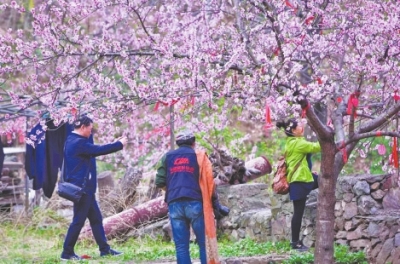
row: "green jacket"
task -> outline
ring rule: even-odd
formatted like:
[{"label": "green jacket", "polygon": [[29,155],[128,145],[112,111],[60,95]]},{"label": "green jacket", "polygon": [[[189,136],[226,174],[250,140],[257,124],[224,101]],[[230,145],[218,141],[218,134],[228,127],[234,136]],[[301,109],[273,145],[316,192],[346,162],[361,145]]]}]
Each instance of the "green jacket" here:
[{"label": "green jacket", "polygon": [[[286,142],[285,149],[285,158],[288,172],[287,179],[289,183],[294,182],[314,182],[313,177],[307,163],[306,156],[309,153],[316,153],[321,151],[320,143],[316,142],[310,142],[305,140],[304,137],[288,137]],[[300,161],[302,162],[294,173],[293,172],[295,168]]]}]

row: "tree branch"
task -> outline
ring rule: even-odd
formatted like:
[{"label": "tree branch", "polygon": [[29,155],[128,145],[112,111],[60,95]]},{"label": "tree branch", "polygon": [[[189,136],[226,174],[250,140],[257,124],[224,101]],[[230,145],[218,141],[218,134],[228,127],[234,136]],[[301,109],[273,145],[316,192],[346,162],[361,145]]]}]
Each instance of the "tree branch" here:
[{"label": "tree branch", "polygon": [[389,121],[396,115],[397,115],[400,110],[400,103],[396,103],[386,112],[374,119],[370,121],[365,124],[360,126],[357,132],[357,134],[361,134],[373,131]]},{"label": "tree branch", "polygon": [[347,145],[354,142],[358,142],[359,140],[367,138],[384,136],[395,137],[400,137],[400,133],[398,132],[390,132],[376,131],[372,131],[374,132],[370,132],[359,134],[354,135],[354,136],[345,142],[345,145]]}]

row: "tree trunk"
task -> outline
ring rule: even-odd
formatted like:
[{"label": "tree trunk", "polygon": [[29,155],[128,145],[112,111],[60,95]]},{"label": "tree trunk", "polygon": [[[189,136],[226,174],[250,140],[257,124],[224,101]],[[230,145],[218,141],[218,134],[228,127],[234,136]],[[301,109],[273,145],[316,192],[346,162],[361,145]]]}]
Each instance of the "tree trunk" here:
[{"label": "tree trunk", "polygon": [[[108,239],[110,239],[118,235],[123,234],[135,227],[162,217],[166,216],[168,212],[168,206],[164,201],[164,197],[160,197],[158,198],[139,205],[133,208],[128,209],[120,213],[104,219],[103,222],[105,233]],[[80,236],[81,239],[92,239],[92,234],[91,227],[87,224],[82,230]]]},{"label": "tree trunk", "polygon": [[314,263],[323,264],[330,264],[334,263],[333,252],[334,254],[334,226],[335,220],[334,213],[334,209],[336,201],[335,193],[337,178],[337,170],[335,170],[335,160],[336,148],[332,139],[332,142],[325,142],[321,144],[322,149],[321,166],[321,174],[319,178],[319,186],[318,203],[316,227],[316,234],[319,234],[316,238],[315,255]]}]

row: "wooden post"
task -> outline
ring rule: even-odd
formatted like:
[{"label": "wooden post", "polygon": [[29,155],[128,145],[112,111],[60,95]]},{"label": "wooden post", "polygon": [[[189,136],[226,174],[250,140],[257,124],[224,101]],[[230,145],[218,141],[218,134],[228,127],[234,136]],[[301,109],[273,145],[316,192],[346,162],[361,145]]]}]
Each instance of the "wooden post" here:
[{"label": "wooden post", "polygon": [[175,119],[174,112],[174,105],[172,104],[169,109],[170,115],[170,149],[173,150],[175,149],[175,144],[174,127],[174,117]]},{"label": "wooden post", "polygon": [[25,196],[24,203],[25,213],[28,218],[29,215],[29,179],[27,174],[25,172]]},{"label": "wooden post", "polygon": [[[25,211],[26,217],[28,217],[29,211],[29,178],[27,173],[25,169],[25,165],[26,153],[24,155],[24,174],[22,174],[26,176],[24,177],[25,181],[25,201],[24,199],[25,207]],[[28,134],[28,125],[29,117],[27,117],[26,120],[26,127],[25,135],[27,138]],[[26,147],[26,141],[25,143],[25,149]]]}]

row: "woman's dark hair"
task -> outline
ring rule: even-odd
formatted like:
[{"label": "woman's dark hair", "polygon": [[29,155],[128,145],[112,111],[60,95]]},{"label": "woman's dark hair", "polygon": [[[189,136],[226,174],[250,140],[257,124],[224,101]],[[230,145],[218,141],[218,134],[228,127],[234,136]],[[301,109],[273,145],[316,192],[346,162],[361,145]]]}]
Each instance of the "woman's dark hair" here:
[{"label": "woman's dark hair", "polygon": [[276,123],[276,126],[280,129],[284,129],[285,134],[290,137],[292,137],[294,136],[292,132],[293,129],[297,129],[296,128],[298,124],[297,120],[293,118],[286,120],[281,120]]},{"label": "woman's dark hair", "polygon": [[83,115],[81,116],[77,119],[74,121],[73,125],[75,129],[77,129],[83,126],[89,126],[92,122],[93,124],[93,120],[86,115]]}]

